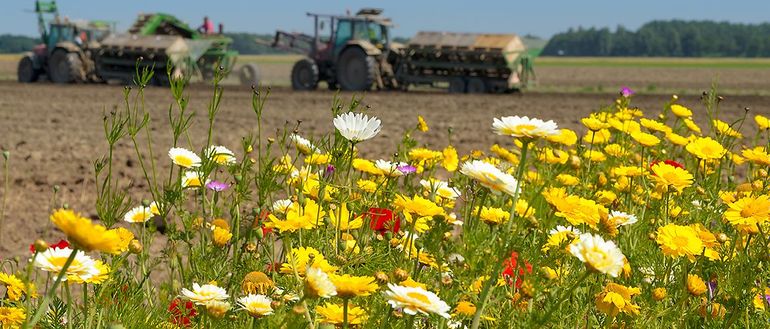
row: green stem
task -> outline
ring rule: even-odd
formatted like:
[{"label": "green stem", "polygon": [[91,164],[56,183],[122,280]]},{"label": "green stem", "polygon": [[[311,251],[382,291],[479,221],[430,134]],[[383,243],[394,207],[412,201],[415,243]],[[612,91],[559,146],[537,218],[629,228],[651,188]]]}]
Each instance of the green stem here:
[{"label": "green stem", "polygon": [[65,262],[57,276],[57,277],[50,289],[49,289],[40,305],[36,310],[34,314],[29,322],[25,324],[24,328],[27,329],[35,328],[35,324],[39,321],[47,309],[49,304],[59,285],[62,281],[66,274],[66,272],[69,267],[73,262],[79,249],[75,248]]},{"label": "green stem", "polygon": [[344,298],[343,301],[343,329],[347,329],[348,327],[348,308],[349,298]]},{"label": "green stem", "polygon": [[568,289],[565,294],[564,294],[559,298],[557,303],[549,309],[541,319],[540,322],[542,323],[550,318],[550,317],[557,308],[559,308],[566,298],[568,298],[579,285],[590,275],[590,271],[586,270],[584,274],[575,282],[575,284]]}]

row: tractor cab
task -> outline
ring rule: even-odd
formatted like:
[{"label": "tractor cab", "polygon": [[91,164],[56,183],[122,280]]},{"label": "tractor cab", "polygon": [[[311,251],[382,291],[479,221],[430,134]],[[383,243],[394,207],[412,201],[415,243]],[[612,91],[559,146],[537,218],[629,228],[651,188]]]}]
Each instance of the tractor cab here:
[{"label": "tractor cab", "polygon": [[47,48],[52,50],[56,49],[57,45],[64,42],[72,43],[76,45],[80,48],[86,48],[88,45],[93,46],[93,44],[102,40],[108,36],[112,32],[108,24],[101,22],[59,22],[57,21],[50,24],[47,33],[46,44]]}]

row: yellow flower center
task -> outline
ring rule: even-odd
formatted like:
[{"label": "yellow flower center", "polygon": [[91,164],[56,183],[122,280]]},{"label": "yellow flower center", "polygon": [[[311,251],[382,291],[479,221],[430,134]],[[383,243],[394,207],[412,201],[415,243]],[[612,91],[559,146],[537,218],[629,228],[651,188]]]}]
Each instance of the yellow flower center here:
[{"label": "yellow flower center", "polygon": [[416,299],[423,303],[429,304],[430,302],[429,298],[426,296],[418,292],[410,292],[406,294],[408,297]]},{"label": "yellow flower center", "polygon": [[186,157],[182,155],[179,155],[174,158],[174,162],[183,167],[191,167],[193,164],[193,162],[191,158]]}]

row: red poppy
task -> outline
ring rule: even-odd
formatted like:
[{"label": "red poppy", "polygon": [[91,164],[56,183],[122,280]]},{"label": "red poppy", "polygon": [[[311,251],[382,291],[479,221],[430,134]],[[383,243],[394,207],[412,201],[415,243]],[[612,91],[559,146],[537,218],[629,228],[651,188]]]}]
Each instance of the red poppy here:
[{"label": "red poppy", "polygon": [[[194,304],[190,301],[183,301],[179,298],[175,298],[170,304],[168,308],[168,312],[171,313],[170,321],[176,325],[185,327],[189,327],[191,324],[191,319],[197,315],[197,311]],[[184,302],[183,306],[179,305]]]},{"label": "red poppy", "polygon": [[395,219],[392,211],[388,209],[384,208],[370,208],[367,214],[370,218],[370,225],[371,229],[379,232],[382,234],[389,230],[395,233],[399,231],[400,227],[400,218],[395,215]]},{"label": "red poppy", "polygon": [[[69,247],[69,243],[65,240],[61,240],[57,243],[52,245],[49,245],[49,248],[53,248],[60,249]],[[29,248],[31,253],[35,253],[35,249],[34,242],[32,245],[31,243]]]},{"label": "red poppy", "polygon": [[269,235],[268,234],[273,232],[273,230],[274,229],[265,227],[264,224],[260,225],[260,223],[262,223],[268,220],[270,213],[269,211],[265,210],[264,210],[260,212],[258,220],[254,223],[255,228],[256,227],[261,227],[262,232],[264,237],[265,236]]},{"label": "red poppy", "polygon": [[[683,165],[680,163],[673,160],[667,159],[668,160],[664,160],[663,163],[671,166],[683,169],[685,169],[684,165]],[[650,163],[650,168],[651,168],[655,165],[661,162],[662,161],[657,160]]]},{"label": "red poppy", "polygon": [[[506,267],[502,273],[503,278],[507,281],[509,285],[513,284],[512,280],[513,281],[515,277],[515,284],[516,288],[521,288],[523,281],[524,277],[528,274],[532,274],[532,265],[525,260],[523,260],[523,265],[518,265],[518,253],[515,251],[513,251],[510,258],[505,260],[504,263]],[[514,274],[518,271],[518,275]]]}]

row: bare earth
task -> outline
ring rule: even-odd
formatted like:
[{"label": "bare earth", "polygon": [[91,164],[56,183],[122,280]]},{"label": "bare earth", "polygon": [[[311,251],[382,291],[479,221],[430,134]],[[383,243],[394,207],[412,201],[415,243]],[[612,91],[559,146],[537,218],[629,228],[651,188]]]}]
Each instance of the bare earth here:
[{"label": "bare earth", "polygon": [[[0,240],[0,258],[22,255],[33,240],[40,237],[51,239],[61,236],[52,230],[47,220],[51,207],[66,203],[85,214],[93,216],[95,192],[92,161],[104,155],[107,149],[102,126],[103,113],[123,104],[121,86],[85,85],[20,84],[6,80],[0,83],[0,150],[10,151],[9,191],[0,190],[0,196],[7,198],[6,218]],[[531,92],[520,95],[452,95],[444,93],[412,92],[408,93],[378,92],[367,94],[363,103],[371,105],[371,113],[382,119],[384,128],[376,138],[361,145],[364,156],[389,158],[405,130],[415,127],[417,114],[423,114],[431,128],[430,132],[414,134],[421,143],[441,149],[448,143],[448,129],[452,128],[452,142],[462,152],[478,149],[486,150],[494,142],[511,143],[493,134],[490,129],[492,118],[508,115],[525,115],[554,120],[561,126],[580,130],[579,119],[613,100],[615,87],[603,94],[574,94]],[[265,111],[263,138],[267,138],[288,124],[290,130],[301,119],[300,134],[308,137],[317,137],[332,130],[330,106],[334,93],[323,91],[298,93],[284,88],[274,88]],[[640,69],[636,74],[603,68],[550,68],[539,73],[544,84],[572,86],[602,84],[609,86],[625,76],[632,86],[644,86],[646,81],[678,87],[677,73],[666,74]],[[216,125],[214,143],[228,146],[238,153],[241,137],[256,133],[256,117],[250,107],[251,89],[228,85]],[[165,154],[170,144],[167,111],[172,102],[168,91],[164,88],[147,89],[146,103],[151,114],[155,157],[165,174],[168,162]],[[114,158],[121,185],[128,188],[135,200],[148,198],[132,144],[121,143]],[[770,96],[728,96],[722,107],[725,120],[735,119],[743,115],[743,107],[751,107],[751,114],[770,114]],[[208,87],[201,85],[190,88],[191,110],[196,113],[197,122],[192,129],[193,149],[201,149],[206,128],[206,108],[211,91]],[[767,80],[768,71],[727,70],[721,73],[735,79],[723,83],[732,88],[762,88],[756,84]],[[671,96],[639,94],[634,99],[634,104],[655,114]],[[689,88],[707,88],[710,82],[709,73],[691,73],[698,79],[686,79],[680,83]],[[690,106],[701,120],[706,116],[697,96],[683,96],[681,103]],[[52,201],[54,184],[61,187],[53,206]],[[753,123],[742,129],[745,134],[753,134]],[[352,94],[341,94],[342,99],[349,100]],[[8,65],[0,65],[4,75]],[[585,78],[592,81],[574,82]],[[280,76],[271,71],[271,76]]]}]

